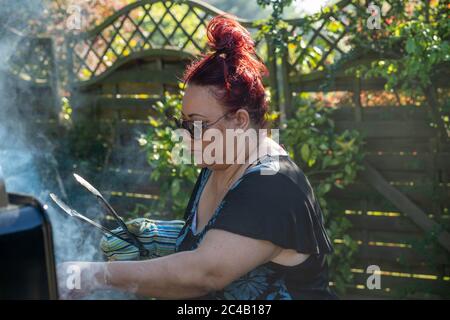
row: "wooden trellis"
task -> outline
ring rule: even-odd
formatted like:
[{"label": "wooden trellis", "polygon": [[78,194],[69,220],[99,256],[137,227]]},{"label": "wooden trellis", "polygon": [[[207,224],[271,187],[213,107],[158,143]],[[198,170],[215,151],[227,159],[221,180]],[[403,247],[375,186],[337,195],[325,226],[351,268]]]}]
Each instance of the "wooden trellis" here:
[{"label": "wooden trellis", "polygon": [[14,47],[14,54],[12,54],[6,62],[9,68],[9,72],[21,79],[37,85],[51,83],[53,80],[54,73],[52,73],[54,66],[53,46],[51,38],[46,38],[24,37],[15,33],[9,32],[10,36],[5,38],[10,40],[12,49]]},{"label": "wooden trellis", "polygon": [[33,115],[35,121],[41,121],[48,122],[50,118],[54,122],[58,112],[59,104],[56,90],[57,84],[57,74],[55,71],[56,66],[53,43],[52,39],[47,37],[34,37],[24,36],[13,30],[5,28],[2,39],[5,45],[11,52],[6,54],[6,60],[5,62],[8,67],[3,69],[7,73],[5,76],[5,83],[11,91],[10,94],[17,97],[17,108],[22,112]]},{"label": "wooden trellis", "polygon": [[[159,50],[172,51],[176,54],[195,56],[206,51],[206,25],[212,17],[223,12],[213,7],[198,1],[186,1],[182,2],[172,1],[145,0],[136,2],[120,10],[91,31],[78,35],[74,34],[68,42],[69,56],[71,63],[71,70],[75,76],[75,81],[83,82],[94,79],[112,67],[117,65],[136,54],[140,55],[146,51]],[[240,19],[240,23],[247,27],[252,28],[252,22]],[[257,46],[262,46],[258,41]]]}]

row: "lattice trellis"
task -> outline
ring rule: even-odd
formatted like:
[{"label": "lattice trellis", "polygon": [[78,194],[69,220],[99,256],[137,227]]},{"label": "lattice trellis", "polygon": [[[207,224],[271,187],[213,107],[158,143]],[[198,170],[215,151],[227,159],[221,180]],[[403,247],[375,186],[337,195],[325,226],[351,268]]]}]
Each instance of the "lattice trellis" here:
[{"label": "lattice trellis", "polygon": [[[349,44],[349,31],[358,27],[365,26],[366,21],[362,17],[368,17],[367,9],[368,7],[368,1],[340,1],[334,6],[329,7],[320,14],[310,19],[298,19],[287,21],[289,25],[288,29],[289,33],[295,37],[296,42],[290,45],[288,51],[288,57],[289,69],[291,73],[307,74],[316,71],[321,71],[341,58],[344,53],[348,52],[352,48]],[[383,20],[391,15],[393,6],[390,1],[383,1],[381,8]]]},{"label": "lattice trellis", "polygon": [[10,56],[7,62],[10,72],[16,75],[21,79],[39,84],[50,83],[53,61],[52,42],[50,38],[39,38],[21,37],[15,45],[14,54]]},{"label": "lattice trellis", "polygon": [[[214,16],[223,12],[195,1],[155,1],[150,0],[137,3],[128,6],[115,14],[97,28],[91,31],[72,38],[69,45],[71,49],[73,72],[81,82],[97,77],[118,61],[138,52],[151,49],[170,49],[180,52],[185,52],[196,55],[206,50],[206,27],[209,20]],[[260,53],[265,50],[261,43],[257,43],[257,47]],[[250,26],[251,22],[241,21],[245,26]]]},{"label": "lattice trellis", "polygon": [[[93,30],[68,37],[67,41],[70,65],[70,79],[77,81],[85,81],[95,78],[103,73],[119,61],[131,55],[150,49],[169,49],[194,55],[204,52],[206,48],[206,25],[212,17],[223,12],[211,6],[196,0],[175,1],[177,0],[142,0],[131,4],[119,11]],[[290,74],[307,74],[314,71],[320,71],[337,61],[349,48],[347,31],[364,22],[361,17],[367,17],[367,6],[370,1],[364,0],[352,1],[344,0],[312,19],[296,19],[287,21],[289,34],[295,36],[296,42],[289,45],[287,62]],[[48,53],[51,48],[51,39],[24,38],[16,53],[12,56],[9,62],[12,68],[12,72],[19,75],[24,79],[36,82],[47,82],[50,76],[53,56]],[[267,61],[270,54],[264,40],[257,42],[257,53]],[[396,6],[395,1],[382,1],[383,16],[384,20],[391,15],[392,8]],[[252,21],[240,20],[254,35],[257,31]]]}]

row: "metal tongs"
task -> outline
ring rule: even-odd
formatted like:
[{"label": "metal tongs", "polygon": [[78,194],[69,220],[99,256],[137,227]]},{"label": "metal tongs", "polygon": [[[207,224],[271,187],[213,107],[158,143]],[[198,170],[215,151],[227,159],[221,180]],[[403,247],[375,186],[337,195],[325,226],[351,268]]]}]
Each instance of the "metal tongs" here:
[{"label": "metal tongs", "polygon": [[127,235],[128,239],[122,237],[114,232],[92,220],[81,214],[75,210],[71,208],[54,194],[50,193],[51,199],[65,212],[71,216],[79,219],[99,229],[104,233],[111,235],[134,246],[138,248],[141,257],[149,257],[149,252],[144,246],[140,240],[131,232],[130,232],[123,219],[117,213],[101,194],[99,191],[83,178],[75,173],[73,175],[78,183],[79,183],[89,191],[96,196],[96,197],[112,215],[118,223],[119,225]]}]

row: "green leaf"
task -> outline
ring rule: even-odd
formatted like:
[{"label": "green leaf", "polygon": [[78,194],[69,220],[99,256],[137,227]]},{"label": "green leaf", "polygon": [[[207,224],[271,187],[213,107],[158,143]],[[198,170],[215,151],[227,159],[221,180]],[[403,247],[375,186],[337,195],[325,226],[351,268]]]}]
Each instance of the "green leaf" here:
[{"label": "green leaf", "polygon": [[172,182],[171,191],[173,196],[177,196],[180,190],[180,180],[175,180]]},{"label": "green leaf", "polygon": [[158,127],[159,125],[158,121],[153,117],[150,116],[149,119],[150,125],[153,127]]},{"label": "green leaf", "polygon": [[316,163],[316,159],[309,159],[308,162],[308,166],[311,167]]},{"label": "green leaf", "polygon": [[414,39],[413,38],[409,38],[407,41],[406,46],[406,51],[411,54],[414,54],[416,50],[416,44]]},{"label": "green leaf", "polygon": [[323,185],[323,192],[324,194],[329,192],[331,189],[331,184],[327,184],[329,183]]},{"label": "green leaf", "polygon": [[352,169],[350,165],[348,164],[346,164],[344,168],[345,172],[350,175],[351,173],[352,175]]},{"label": "green leaf", "polygon": [[301,156],[303,160],[303,161],[308,162],[308,161],[310,157],[310,149],[308,144],[304,144],[301,148]]}]

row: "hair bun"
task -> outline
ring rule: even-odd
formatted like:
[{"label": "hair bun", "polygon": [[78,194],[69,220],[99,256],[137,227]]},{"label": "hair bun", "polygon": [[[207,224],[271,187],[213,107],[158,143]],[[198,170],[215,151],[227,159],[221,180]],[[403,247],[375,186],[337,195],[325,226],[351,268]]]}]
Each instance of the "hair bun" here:
[{"label": "hair bun", "polygon": [[268,104],[265,98],[265,90],[262,77],[268,75],[268,71],[262,59],[257,55],[254,42],[249,31],[241,25],[232,15],[222,14],[211,19],[208,24],[207,29],[208,45],[212,51],[202,55],[188,66],[183,76],[183,82],[203,86],[213,86],[216,90],[218,100],[230,111],[237,110],[242,107],[248,111],[253,122],[261,127],[265,125],[265,115],[268,109]]},{"label": "hair bun", "polygon": [[214,51],[219,54],[223,53],[239,55],[250,54],[255,52],[255,45],[250,33],[244,27],[239,24],[239,22],[228,14],[223,14],[215,17],[209,22],[207,30],[208,46]]}]

